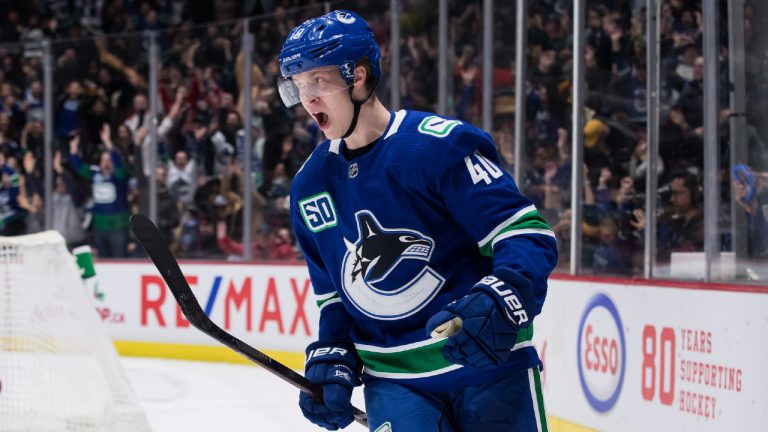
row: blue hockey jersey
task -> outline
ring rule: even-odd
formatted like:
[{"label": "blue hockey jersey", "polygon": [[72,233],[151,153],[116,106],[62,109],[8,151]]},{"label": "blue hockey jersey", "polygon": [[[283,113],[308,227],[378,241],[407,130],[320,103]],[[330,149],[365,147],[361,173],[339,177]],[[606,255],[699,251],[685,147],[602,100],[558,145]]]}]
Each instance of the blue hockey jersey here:
[{"label": "blue hockey jersey", "polygon": [[499,168],[496,150],[490,135],[472,125],[422,112],[400,111],[392,114],[386,130],[370,151],[349,161],[343,156],[343,139],[326,141],[315,150],[295,178],[291,189],[291,217],[293,229],[307,262],[320,313],[320,340],[352,341],[364,365],[364,379],[389,379],[427,390],[443,390],[485,383],[517,370],[540,363],[531,341],[533,326],[521,330],[509,361],[493,370],[481,370],[448,363],[441,353],[447,338],[431,339],[424,328],[428,319],[452,301],[465,296],[476,282],[500,266],[507,266],[530,278],[536,297],[536,305],[528,305],[531,315],[539,314],[546,295],[547,278],[557,261],[555,236],[529,199],[520,194],[512,178]]}]

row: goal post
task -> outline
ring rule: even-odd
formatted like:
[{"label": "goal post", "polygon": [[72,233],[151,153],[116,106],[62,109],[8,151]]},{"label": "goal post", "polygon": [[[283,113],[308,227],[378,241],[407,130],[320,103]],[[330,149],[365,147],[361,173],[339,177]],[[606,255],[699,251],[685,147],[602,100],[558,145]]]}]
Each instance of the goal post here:
[{"label": "goal post", "polygon": [[141,432],[150,430],[146,416],[131,388],[114,347],[95,308],[91,294],[86,292],[75,257],[67,250],[63,237],[54,230],[31,235],[0,238],[0,431],[90,431]]}]

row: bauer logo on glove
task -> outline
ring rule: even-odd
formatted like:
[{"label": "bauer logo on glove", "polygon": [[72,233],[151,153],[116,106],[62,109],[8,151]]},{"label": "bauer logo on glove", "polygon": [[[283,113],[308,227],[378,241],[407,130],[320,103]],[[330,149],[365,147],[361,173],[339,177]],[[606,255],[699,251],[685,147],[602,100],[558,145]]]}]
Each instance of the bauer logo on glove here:
[{"label": "bauer logo on glove", "polygon": [[348,351],[346,349],[337,347],[322,347],[316,349],[310,350],[307,355],[307,360],[317,357],[321,357],[327,355],[334,355],[339,354],[337,355],[343,356],[347,355]]},{"label": "bauer logo on glove", "polygon": [[350,401],[354,387],[361,384],[359,377],[361,370],[360,360],[351,345],[339,346],[339,341],[318,341],[309,345],[306,351],[305,376],[310,382],[322,386],[322,402],[306,392],[301,392],[299,405],[305,417],[315,424],[330,430],[336,430],[345,427],[354,420],[354,409]]},{"label": "bauer logo on glove", "polygon": [[[338,377],[342,378],[350,382],[351,383],[353,383],[352,374],[351,370],[347,367],[345,365],[341,365],[337,364],[336,366],[337,368],[335,371],[335,376]],[[340,370],[341,368],[346,369],[346,371]]]},{"label": "bauer logo on glove", "polygon": [[504,311],[509,321],[514,325],[521,326],[528,322],[528,315],[517,295],[510,289],[508,289],[506,283],[500,280],[493,275],[489,275],[482,279],[480,283],[490,286],[501,298],[508,307]]},{"label": "bauer logo on glove", "polygon": [[519,273],[508,268],[499,268],[491,275],[487,276],[473,286],[469,294],[449,304],[442,310],[430,318],[426,327],[427,333],[434,337],[450,337],[443,349],[443,354],[446,360],[453,363],[480,368],[492,368],[506,361],[517,340],[517,333],[520,329],[529,325],[531,317],[526,305],[532,305],[534,301],[530,281]]}]

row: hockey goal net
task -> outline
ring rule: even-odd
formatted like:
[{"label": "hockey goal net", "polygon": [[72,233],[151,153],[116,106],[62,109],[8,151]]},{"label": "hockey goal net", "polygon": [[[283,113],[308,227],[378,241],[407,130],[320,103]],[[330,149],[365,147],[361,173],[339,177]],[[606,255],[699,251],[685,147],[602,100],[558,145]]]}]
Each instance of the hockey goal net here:
[{"label": "hockey goal net", "polygon": [[141,432],[150,430],[146,416],[133,393],[116,352],[95,309],[92,298],[86,293],[75,258],[67,251],[63,238],[56,231],[17,237],[0,237],[0,431],[90,431]]}]

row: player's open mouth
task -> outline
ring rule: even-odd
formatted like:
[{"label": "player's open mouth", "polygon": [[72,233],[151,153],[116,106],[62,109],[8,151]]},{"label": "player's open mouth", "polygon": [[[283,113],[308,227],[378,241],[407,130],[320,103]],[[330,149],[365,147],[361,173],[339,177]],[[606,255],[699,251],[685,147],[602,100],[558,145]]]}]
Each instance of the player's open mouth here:
[{"label": "player's open mouth", "polygon": [[315,112],[317,113],[312,113],[312,115],[316,121],[321,130],[325,130],[329,124],[329,116],[326,114],[322,112]]}]

